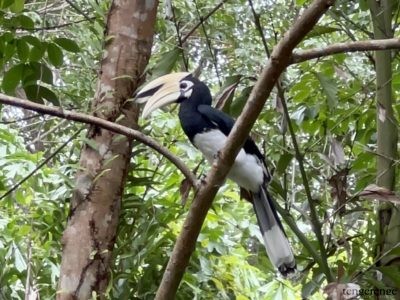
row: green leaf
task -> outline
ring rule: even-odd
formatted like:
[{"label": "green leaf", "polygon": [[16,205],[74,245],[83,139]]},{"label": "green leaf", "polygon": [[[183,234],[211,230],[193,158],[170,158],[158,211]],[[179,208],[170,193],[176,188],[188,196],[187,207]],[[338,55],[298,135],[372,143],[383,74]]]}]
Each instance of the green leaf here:
[{"label": "green leaf", "polygon": [[308,0],[296,0],[296,5],[299,6],[303,6]]},{"label": "green leaf", "polygon": [[23,0],[14,0],[14,2],[12,6],[11,4],[10,10],[15,13],[17,13],[21,12],[24,8],[25,1]]},{"label": "green leaf", "polygon": [[400,286],[400,270],[398,266],[381,266],[383,267],[378,267],[376,268],[380,271],[396,285],[394,286]]},{"label": "green leaf", "polygon": [[234,99],[233,100],[230,106],[230,114],[234,117],[235,117],[239,116],[242,111],[253,88],[253,86],[248,86],[243,89],[239,96]]},{"label": "green leaf", "polygon": [[29,57],[29,49],[28,43],[21,39],[17,41],[17,49],[18,57],[19,57],[21,61],[26,62]]},{"label": "green leaf", "polygon": [[338,90],[337,86],[335,81],[321,73],[314,73],[317,78],[320,82],[323,89],[327,97],[329,109],[332,110],[337,106],[338,100],[337,94]]},{"label": "green leaf", "polygon": [[29,17],[25,15],[20,15],[17,17],[21,28],[26,29],[33,29],[34,27],[34,21]]},{"label": "green leaf", "polygon": [[8,70],[5,74],[3,78],[2,87],[5,93],[13,93],[15,89],[19,83],[21,79],[24,66],[23,64],[19,64],[19,65],[14,66]]},{"label": "green leaf", "polygon": [[37,37],[29,35],[25,35],[27,36],[22,36],[20,39],[25,41],[34,47],[41,48],[42,48],[43,44],[42,43]]},{"label": "green leaf", "polygon": [[289,153],[286,152],[281,155],[277,164],[276,172],[279,174],[283,174],[286,170],[288,166],[293,158],[293,155],[290,153]]},{"label": "green leaf", "polygon": [[22,254],[20,250],[16,244],[15,243],[13,248],[14,254],[14,262],[16,269],[20,272],[21,272],[25,271],[27,267],[24,256]]},{"label": "green leaf", "polygon": [[57,106],[60,104],[58,98],[53,91],[43,86],[34,84],[30,84],[32,85],[25,86],[24,89],[28,99],[34,102],[41,103],[43,103],[43,100],[46,100],[52,103]]},{"label": "green leaf", "polygon": [[67,51],[76,53],[80,51],[80,49],[77,43],[74,41],[70,39],[64,38],[56,38],[54,41],[54,42]]},{"label": "green leaf", "polygon": [[388,256],[394,255],[400,257],[400,247],[396,247],[392,249],[384,256],[390,257]]},{"label": "green leaf", "polygon": [[40,46],[33,46],[30,52],[29,59],[31,61],[38,61],[42,58],[44,54],[46,49],[44,44],[42,43],[40,43]]},{"label": "green leaf", "polygon": [[362,256],[362,252],[360,248],[360,246],[357,242],[353,242],[352,245],[351,260],[349,264],[347,272],[348,272],[348,275],[352,275],[355,272],[359,270],[360,265]]},{"label": "green leaf", "polygon": [[156,78],[166,74],[170,73],[175,65],[182,51],[180,48],[176,47],[174,49],[164,54],[161,59],[159,59],[152,69],[152,77]]},{"label": "green leaf", "polygon": [[57,45],[53,43],[49,43],[47,47],[47,49],[48,57],[51,63],[52,64],[56,67],[60,67],[63,63],[63,55],[62,51]]},{"label": "green leaf", "polygon": [[365,11],[369,10],[368,0],[359,0],[360,9],[363,11]]},{"label": "green leaf", "polygon": [[5,47],[3,55],[4,60],[7,61],[9,60],[15,55],[16,51],[16,40],[13,40],[11,41],[5,45]]},{"label": "green leaf", "polygon": [[27,86],[39,80],[46,83],[51,84],[53,84],[53,75],[51,70],[44,64],[36,62],[32,62],[28,64],[27,64],[24,69],[24,76],[22,80],[23,80],[24,86]]},{"label": "green leaf", "polygon": [[0,3],[0,7],[2,8],[6,8],[10,6],[14,3],[14,0],[1,0]]},{"label": "green leaf", "polygon": [[216,103],[215,107],[218,109],[222,109],[224,112],[229,113],[231,104],[234,96],[235,91],[239,83],[242,76],[240,75],[233,75],[235,76],[231,76],[227,77],[225,81],[219,91],[216,95]]}]

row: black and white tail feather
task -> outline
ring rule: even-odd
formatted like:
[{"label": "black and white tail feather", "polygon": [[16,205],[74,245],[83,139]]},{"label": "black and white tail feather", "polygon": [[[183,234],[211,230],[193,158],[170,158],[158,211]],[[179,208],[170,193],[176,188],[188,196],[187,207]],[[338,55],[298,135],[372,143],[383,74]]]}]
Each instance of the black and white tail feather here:
[{"label": "black and white tail feather", "polygon": [[262,186],[258,193],[253,193],[253,205],[262,235],[267,253],[271,261],[278,269],[283,276],[286,276],[296,271],[296,264],[293,253],[279,218],[277,215],[275,208],[270,195],[264,186]]}]

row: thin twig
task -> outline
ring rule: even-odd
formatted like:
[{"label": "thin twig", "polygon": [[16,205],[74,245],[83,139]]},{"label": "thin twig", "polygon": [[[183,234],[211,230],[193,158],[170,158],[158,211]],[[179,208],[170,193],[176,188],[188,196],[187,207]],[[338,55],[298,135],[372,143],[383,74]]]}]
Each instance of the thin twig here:
[{"label": "thin twig", "polygon": [[41,114],[35,114],[31,116],[30,116],[15,120],[1,121],[0,124],[8,125],[29,120],[36,118],[38,118],[42,116]]},{"label": "thin twig", "polygon": [[383,253],[382,253],[364,270],[358,272],[352,275],[351,282],[355,281],[360,275],[364,274],[371,269],[371,268],[376,267],[377,263],[384,257],[389,254],[392,250],[398,247],[400,247],[400,242],[398,242],[389,249]]},{"label": "thin twig", "polygon": [[33,31],[54,30],[62,28],[67,27],[84,22],[96,20],[96,17],[90,17],[88,21],[88,19],[84,19],[72,22],[60,24],[58,25],[48,26],[31,28],[19,27],[14,28],[18,30]]},{"label": "thin twig", "polygon": [[[206,22],[204,21],[200,23],[206,40],[206,44],[212,59],[212,63],[213,63],[216,74],[220,88],[222,85],[221,78],[219,73],[218,66],[217,58],[213,51],[211,44],[211,42],[209,38],[204,24]],[[196,7],[196,11],[200,20],[201,21],[202,21],[198,5],[196,0],[194,0],[195,5]]]},{"label": "thin twig", "polygon": [[296,137],[296,134],[293,127],[288,110],[282,87],[277,83],[278,89],[278,93],[280,97],[284,113],[288,126],[289,131],[292,141],[293,147],[295,151],[295,156],[298,163],[299,168],[303,183],[304,189],[309,206],[310,210],[310,216],[313,227],[313,229],[318,241],[320,250],[322,264],[320,266],[323,270],[329,282],[333,281],[333,277],[329,267],[327,259],[328,259],[323,237],[322,232],[322,225],[319,218],[314,200],[311,195],[311,191],[304,165],[304,157],[300,150]]},{"label": "thin twig", "polygon": [[[364,33],[367,37],[372,38],[374,37],[373,33],[369,31],[362,26],[352,21],[343,11],[339,10],[332,11],[332,14],[337,15],[338,15],[343,18],[347,23],[347,27],[350,24],[356,29]],[[337,20],[336,17],[335,19]]]},{"label": "thin twig", "polygon": [[81,15],[87,20],[90,21],[90,17],[77,6],[73,2],[69,0],[65,0],[73,9]]},{"label": "thin twig", "polygon": [[0,200],[4,199],[6,197],[17,189],[26,181],[45,165],[55,156],[75,138],[76,138],[81,131],[83,129],[80,129],[76,132],[65,142],[52,153],[38,165],[37,165],[35,169],[33,170],[27,175],[12,187],[5,193],[1,196],[0,195]]},{"label": "thin twig", "polygon": [[256,28],[259,33],[260,37],[261,37],[265,52],[266,52],[268,58],[270,57],[270,53],[266,39],[261,25],[260,18],[259,14],[257,14],[254,8],[252,0],[248,0],[252,11]]},{"label": "thin twig", "polygon": [[41,134],[39,130],[39,132],[36,138],[35,138],[27,145],[28,147],[35,144],[36,143],[43,140],[46,136],[53,133],[61,127],[62,127],[66,124],[67,120],[65,119],[64,119],[56,125],[52,127],[47,131],[42,134]]},{"label": "thin twig", "polygon": [[173,5],[172,8],[172,12],[173,20],[176,31],[177,36],[178,44],[181,50],[182,59],[184,64],[185,70],[186,71],[188,71],[188,60],[186,59],[184,50],[183,43],[181,36],[179,25],[176,18],[175,9]]},{"label": "thin twig", "polygon": [[213,8],[207,15],[203,16],[200,17],[200,21],[182,38],[182,43],[185,43],[186,41],[198,28],[199,27],[221,7],[222,7],[223,4],[229,0],[223,0]]},{"label": "thin twig", "polygon": [[0,93],[0,103],[23,108],[45,114],[56,116],[65,119],[93,125],[112,131],[137,140],[153,149],[163,155],[175,165],[191,183],[195,188],[197,185],[197,181],[196,177],[181,160],[167,149],[146,135],[139,131],[93,116],[81,113],[65,110],[59,107],[52,107],[25,100]]}]

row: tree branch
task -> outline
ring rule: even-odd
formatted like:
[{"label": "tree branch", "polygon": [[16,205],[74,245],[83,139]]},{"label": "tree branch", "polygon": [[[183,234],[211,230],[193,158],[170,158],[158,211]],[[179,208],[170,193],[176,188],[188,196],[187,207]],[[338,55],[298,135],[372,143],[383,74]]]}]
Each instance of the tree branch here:
[{"label": "tree branch", "polygon": [[227,2],[227,0],[223,0],[213,8],[207,15],[203,17],[201,16],[200,18],[200,22],[195,25],[182,39],[182,43],[185,43],[186,41],[198,28],[199,27],[210,17],[226,2]]},{"label": "tree branch", "polygon": [[248,135],[281,73],[289,64],[292,52],[294,48],[314,26],[327,9],[336,1],[332,0],[315,0],[305,12],[297,20],[275,48],[262,73],[252,91],[243,111],[234,126],[219,156],[214,162],[203,184],[196,195],[183,226],[181,234],[178,238],[163,276],[163,278],[156,295],[156,300],[173,299],[175,295],[186,268],[189,262],[190,257],[195,248],[197,238],[200,232],[203,223],[214,198],[230,169],[237,155]]},{"label": "tree branch", "polygon": [[175,165],[191,183],[195,188],[197,185],[197,178],[178,157],[173,154],[167,149],[152,139],[141,132],[97,117],[77,112],[65,110],[59,107],[52,107],[40,104],[14,97],[3,94],[0,93],[0,103],[14,106],[65,119],[93,125],[133,138],[148,146],[163,155]]},{"label": "tree branch", "polygon": [[270,56],[270,50],[269,50],[267,42],[261,25],[260,18],[259,14],[256,13],[252,0],[248,0],[249,4],[251,8],[254,19],[254,21],[256,28],[259,33],[260,37],[262,40],[263,45],[268,59]]},{"label": "tree branch", "polygon": [[307,50],[297,51],[293,53],[291,59],[290,64],[294,64],[317,58],[318,58],[335,54],[348,52],[367,51],[374,51],[394,49],[400,49],[400,38],[391,38],[393,39],[388,39],[368,40],[333,44],[324,48],[318,48]]}]

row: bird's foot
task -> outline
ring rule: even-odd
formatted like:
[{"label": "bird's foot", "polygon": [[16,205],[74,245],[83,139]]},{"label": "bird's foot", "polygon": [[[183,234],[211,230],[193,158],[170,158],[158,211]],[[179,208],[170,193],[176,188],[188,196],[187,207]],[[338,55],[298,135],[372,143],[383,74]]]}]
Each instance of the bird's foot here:
[{"label": "bird's foot", "polygon": [[214,160],[220,159],[221,155],[221,151],[216,151],[218,152],[214,154],[213,157]]},{"label": "bird's foot", "polygon": [[205,185],[207,183],[206,178],[207,177],[206,174],[202,174],[197,182],[197,190],[203,185]]}]

